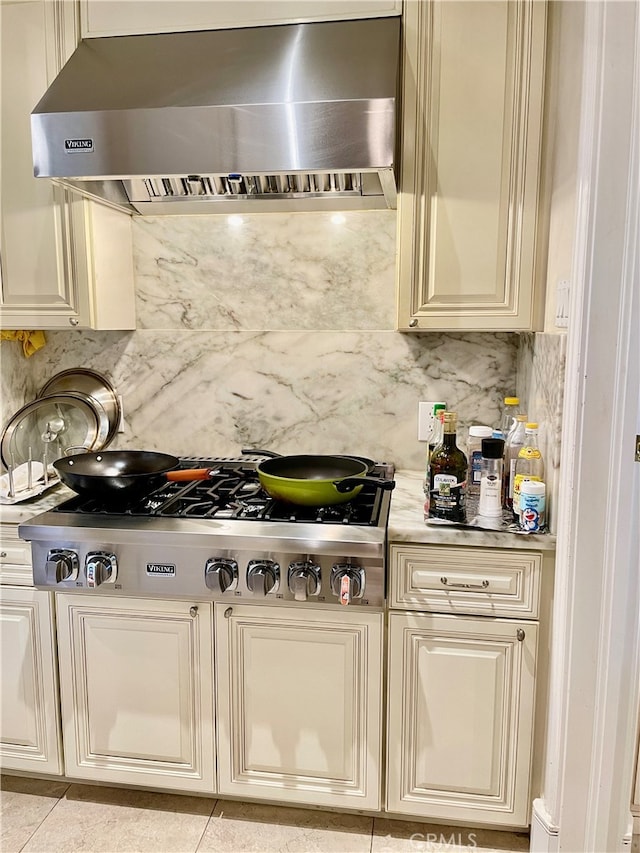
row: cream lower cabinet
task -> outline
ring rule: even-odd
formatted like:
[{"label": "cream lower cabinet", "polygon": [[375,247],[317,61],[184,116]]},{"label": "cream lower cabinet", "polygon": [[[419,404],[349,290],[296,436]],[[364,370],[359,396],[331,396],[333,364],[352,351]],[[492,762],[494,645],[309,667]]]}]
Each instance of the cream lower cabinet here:
[{"label": "cream lower cabinet", "polygon": [[6,770],[61,775],[62,765],[52,594],[27,587],[0,586],[0,670],[2,674],[0,697],[0,766]]},{"label": "cream lower cabinet", "polygon": [[530,549],[465,547],[401,542],[390,544],[387,751],[387,811],[442,821],[524,829],[530,822],[532,798],[539,792],[541,759],[543,754],[547,669],[546,655],[538,655],[538,637],[542,651],[549,644],[548,625],[553,574],[553,555]]},{"label": "cream lower cabinet", "polygon": [[537,633],[537,624],[480,617],[391,613],[389,620],[390,645],[389,666],[388,771],[387,811],[478,824],[521,826],[528,825]]},{"label": "cream lower cabinet", "polygon": [[208,793],[215,792],[212,618],[212,604],[80,595],[56,594],[61,702],[66,775],[72,778]]},{"label": "cream lower cabinet", "polygon": [[364,612],[362,608],[345,608],[339,611],[244,605],[231,607],[215,604],[217,671],[219,792],[227,795],[330,807],[375,810],[380,808],[380,787],[382,691],[382,614]]},{"label": "cream lower cabinet", "polygon": [[533,330],[541,327],[544,305],[541,271],[536,271],[536,255],[543,240],[540,207],[541,146],[546,32],[546,3],[542,0],[404,0],[403,37],[404,44],[402,150],[398,205],[399,227],[398,266],[398,328],[403,331],[446,330]]},{"label": "cream lower cabinet", "polygon": [[1,151],[2,187],[0,230],[0,324],[3,329],[59,329],[64,328],[135,329],[135,313],[131,221],[129,216],[80,197],[46,180],[33,177],[30,122],[31,111],[76,46],[79,38],[79,4],[73,0],[23,0],[0,3],[2,139]]}]

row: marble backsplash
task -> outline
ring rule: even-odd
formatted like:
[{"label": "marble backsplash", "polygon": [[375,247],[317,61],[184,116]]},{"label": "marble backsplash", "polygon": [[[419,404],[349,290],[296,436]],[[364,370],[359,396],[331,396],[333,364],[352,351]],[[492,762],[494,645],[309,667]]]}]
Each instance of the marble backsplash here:
[{"label": "marble backsplash", "polygon": [[566,334],[522,334],[520,338],[517,373],[518,379],[518,392],[525,405],[528,418],[539,423],[539,442],[545,463],[545,478],[547,486],[548,514],[551,532],[556,533],[556,516],[554,504],[558,491],[560,468],[566,349]]},{"label": "marble backsplash", "polygon": [[563,337],[504,333],[428,333],[409,335],[394,332],[396,221],[393,210],[343,213],[337,220],[330,214],[255,214],[238,220],[220,216],[138,218],[133,221],[138,327],[136,332],[48,331],[46,347],[27,360],[14,342],[2,342],[2,423],[19,407],[34,398],[45,381],[60,370],[81,367],[96,369],[110,378],[123,398],[125,425],[113,446],[164,450],[181,455],[236,455],[242,447],[261,447],[280,452],[349,452],[392,461],[400,468],[422,469],[426,447],[417,440],[417,401],[442,399],[459,414],[461,447],[470,423],[497,423],[502,397],[518,388],[550,436],[558,437],[563,377],[558,373]]},{"label": "marble backsplash", "polygon": [[57,371],[80,366],[95,369],[110,377],[124,401],[125,429],[113,446],[160,450],[176,454],[236,455],[242,447],[265,448],[284,453],[353,453],[390,461],[403,468],[422,468],[426,449],[417,439],[417,402],[421,399],[443,400],[457,410],[463,428],[471,422],[497,422],[502,391],[514,388],[518,337],[508,334],[430,334],[410,336],[391,331],[305,331],[233,332],[140,330],[135,332],[49,332],[47,346],[28,360],[27,399],[31,399],[48,378]]},{"label": "marble backsplash", "polygon": [[392,330],[395,325],[395,278],[396,215],[394,210],[333,213],[256,214],[240,216],[143,217],[133,220],[138,329],[289,330]]}]

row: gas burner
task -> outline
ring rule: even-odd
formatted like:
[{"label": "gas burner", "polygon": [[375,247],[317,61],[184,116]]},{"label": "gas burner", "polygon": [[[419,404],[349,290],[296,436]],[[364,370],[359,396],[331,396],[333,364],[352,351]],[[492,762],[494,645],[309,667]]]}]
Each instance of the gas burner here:
[{"label": "gas burner", "polygon": [[[81,497],[74,498],[58,507],[54,511],[104,515],[141,517],[245,519],[254,521],[354,525],[377,525],[384,493],[365,484],[359,494],[348,502],[324,507],[306,507],[274,500],[261,488],[254,462],[226,460],[222,463],[217,460],[188,458],[180,461],[181,468],[213,467],[209,480],[184,483],[167,483],[135,503],[127,506],[116,506]],[[389,477],[389,467],[381,463],[368,475],[384,479]]]}]

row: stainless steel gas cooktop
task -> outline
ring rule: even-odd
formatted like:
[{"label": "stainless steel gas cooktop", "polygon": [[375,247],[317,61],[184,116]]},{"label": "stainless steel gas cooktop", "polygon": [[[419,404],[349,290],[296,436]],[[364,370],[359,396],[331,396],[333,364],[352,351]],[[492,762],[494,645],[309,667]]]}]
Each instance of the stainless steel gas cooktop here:
[{"label": "stainless steel gas cooktop", "polygon": [[[314,508],[274,501],[260,487],[254,462],[244,459],[182,458],[181,468],[210,467],[216,473],[206,481],[164,484],[129,506],[116,507],[78,496],[19,526],[19,535],[32,543],[34,585],[39,588],[116,595],[138,595],[168,598],[195,597],[222,600],[244,600],[326,605],[346,604],[379,607],[384,603],[386,531],[391,493],[365,484],[359,494],[345,504]],[[380,462],[369,475],[387,480],[393,477],[393,466]]]}]

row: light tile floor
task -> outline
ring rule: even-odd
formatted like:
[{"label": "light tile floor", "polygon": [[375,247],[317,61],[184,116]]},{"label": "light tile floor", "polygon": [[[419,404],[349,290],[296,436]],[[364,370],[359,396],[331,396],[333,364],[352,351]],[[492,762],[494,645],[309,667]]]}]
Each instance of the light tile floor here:
[{"label": "light tile floor", "polygon": [[480,853],[491,851],[510,853],[529,850],[529,840],[526,834],[434,825],[361,816],[178,795],[47,781],[5,775],[0,778],[0,850],[4,853],[78,853],[82,851],[103,851],[109,853],[233,853],[248,851],[298,853],[432,853],[439,850],[451,853],[473,849]]}]

